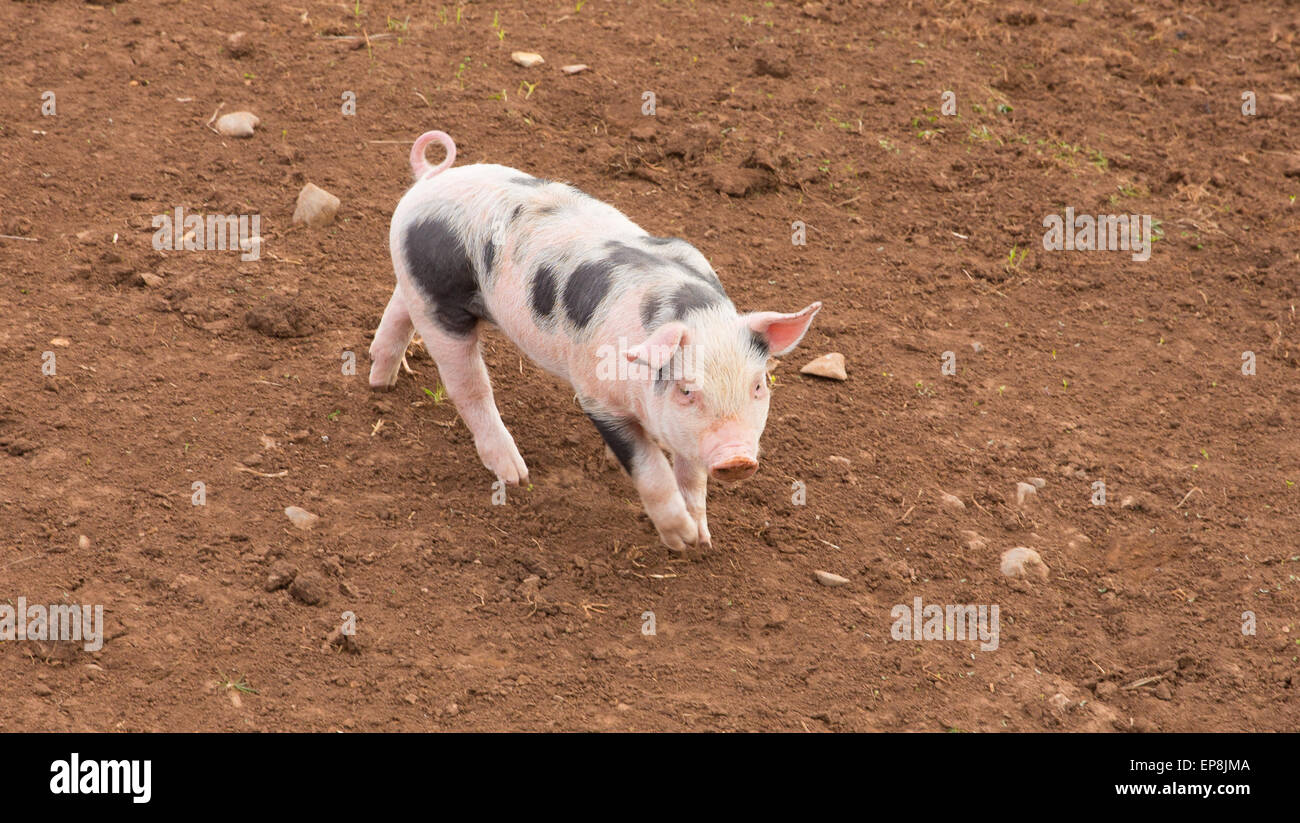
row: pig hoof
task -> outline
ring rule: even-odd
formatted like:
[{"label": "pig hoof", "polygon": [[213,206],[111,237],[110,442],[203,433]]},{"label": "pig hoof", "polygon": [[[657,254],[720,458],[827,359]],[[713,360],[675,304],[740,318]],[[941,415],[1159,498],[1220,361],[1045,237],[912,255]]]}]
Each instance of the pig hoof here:
[{"label": "pig hoof", "polygon": [[661,540],[670,551],[677,554],[685,554],[689,555],[699,550],[699,533],[697,523],[692,519],[684,514],[661,527],[657,526]]},{"label": "pig hoof", "polygon": [[395,387],[398,379],[398,372],[394,369],[389,369],[387,374],[376,366],[373,367],[369,376],[369,385],[372,390],[377,391],[388,391]]},{"label": "pig hoof", "polygon": [[499,480],[509,485],[517,486],[522,485],[527,486],[529,482],[527,466],[514,445],[510,443],[509,448],[487,449],[480,452],[480,456],[485,466],[496,475]]}]

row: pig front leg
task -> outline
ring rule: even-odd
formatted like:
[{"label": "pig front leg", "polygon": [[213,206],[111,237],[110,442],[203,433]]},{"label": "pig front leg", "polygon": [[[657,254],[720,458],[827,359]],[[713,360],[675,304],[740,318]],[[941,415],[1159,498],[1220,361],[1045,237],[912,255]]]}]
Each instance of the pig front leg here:
[{"label": "pig front leg", "polygon": [[699,546],[700,533],[696,519],[690,514],[680,492],[671,467],[662,450],[649,439],[642,428],[635,420],[612,417],[589,409],[588,414],[609,447],[631,477],[647,513],[657,530],[662,542],[672,551],[682,553]]},{"label": "pig front leg", "polygon": [[708,528],[706,513],[708,472],[703,464],[693,463],[675,454],[673,461],[673,468],[677,486],[689,514],[695,521],[698,531],[698,546],[701,551],[711,550],[711,536]]}]

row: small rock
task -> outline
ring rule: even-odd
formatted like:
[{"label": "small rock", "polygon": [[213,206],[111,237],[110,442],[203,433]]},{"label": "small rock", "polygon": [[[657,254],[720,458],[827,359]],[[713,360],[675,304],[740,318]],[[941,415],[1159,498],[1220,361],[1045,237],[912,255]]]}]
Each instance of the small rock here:
[{"label": "small rock", "polygon": [[830,587],[837,587],[846,585],[850,582],[847,578],[822,570],[816,570],[814,573],[817,581],[823,585]]},{"label": "small rock", "polygon": [[979,341],[975,341],[970,344],[972,349],[974,353],[979,354],[984,351],[984,347]]},{"label": "small rock", "polygon": [[1049,706],[1058,712],[1066,712],[1071,706],[1071,700],[1062,693],[1058,692],[1048,699]]},{"label": "small rock", "polygon": [[231,57],[238,58],[246,56],[252,52],[252,47],[247,32],[239,31],[229,35],[226,40],[226,51]]},{"label": "small rock", "polygon": [[1090,544],[1091,540],[1084,534],[1076,529],[1069,529],[1067,532],[1067,547],[1073,551]]},{"label": "small rock", "polygon": [[523,579],[518,589],[519,596],[527,598],[534,596],[539,592],[540,586],[540,577],[537,575],[532,575]]},{"label": "small rock", "polygon": [[292,219],[293,224],[305,224],[313,228],[323,227],[333,222],[341,203],[339,198],[311,183],[307,183],[299,193]]},{"label": "small rock", "polygon": [[964,541],[965,548],[973,552],[980,552],[987,548],[987,540],[973,530],[963,530],[959,533]]},{"label": "small rock", "polygon": [[963,501],[958,497],[945,492],[940,492],[940,504],[946,509],[953,512],[965,511],[966,507]]},{"label": "small rock", "polygon": [[1162,701],[1168,701],[1172,699],[1173,695],[1167,684],[1162,682],[1157,685],[1154,691],[1155,696]]},{"label": "small rock", "polygon": [[1109,699],[1117,693],[1118,689],[1115,683],[1108,681],[1100,681],[1095,687],[1094,692],[1097,698],[1101,700]]},{"label": "small rock", "polygon": [[1031,477],[1026,480],[1037,489],[1041,489],[1045,487],[1047,481],[1043,478],[1039,477]]},{"label": "small rock", "polygon": [[1121,508],[1141,512],[1149,512],[1155,510],[1154,499],[1152,495],[1145,493],[1138,493],[1133,495],[1128,495],[1122,498],[1121,503]]},{"label": "small rock", "polygon": [[520,51],[510,53],[512,61],[521,66],[527,68],[532,68],[545,62],[543,58],[540,54]]},{"label": "small rock", "polygon": [[1015,499],[1016,505],[1021,506],[1025,505],[1026,498],[1036,496],[1037,488],[1032,484],[1024,482],[1020,482],[1016,484]]},{"label": "small rock", "polygon": [[165,279],[156,274],[148,272],[142,272],[137,275],[136,279],[137,285],[153,288],[157,288],[165,283]]},{"label": "small rock", "polygon": [[298,573],[298,568],[288,560],[280,560],[273,565],[264,584],[267,591],[275,591],[286,587],[294,580]]},{"label": "small rock", "polygon": [[311,530],[319,520],[318,516],[302,508],[295,506],[288,506],[284,511],[295,527],[304,530]]},{"label": "small rock", "polygon": [[38,683],[32,688],[35,695],[43,697],[49,696],[53,694],[53,690],[46,684],[42,683]]},{"label": "small rock", "polygon": [[220,134],[239,138],[248,138],[253,136],[255,128],[260,124],[260,119],[250,112],[242,111],[226,114],[216,120],[215,127]]},{"label": "small rock", "polygon": [[328,592],[324,577],[314,572],[305,572],[296,576],[290,585],[288,591],[293,598],[306,605],[320,605],[327,600]]},{"label": "small rock", "polygon": [[800,373],[841,381],[847,381],[845,358],[841,353],[833,352],[821,356],[811,361],[800,369]]},{"label": "small rock", "polygon": [[87,535],[81,534],[78,539],[78,545],[81,550],[85,551],[91,549],[92,541]]},{"label": "small rock", "polygon": [[586,71],[590,68],[585,64],[574,64],[561,67],[561,71],[567,74],[572,75]]},{"label": "small rock", "polygon": [[50,344],[54,346],[66,348],[71,346],[71,342],[68,338],[57,337],[50,340]]},{"label": "small rock", "polygon": [[1048,577],[1049,571],[1038,552],[1032,549],[1024,547],[1016,547],[1005,551],[1001,557],[1000,569],[1005,576],[1016,578],[1023,578],[1033,575],[1045,581]]}]

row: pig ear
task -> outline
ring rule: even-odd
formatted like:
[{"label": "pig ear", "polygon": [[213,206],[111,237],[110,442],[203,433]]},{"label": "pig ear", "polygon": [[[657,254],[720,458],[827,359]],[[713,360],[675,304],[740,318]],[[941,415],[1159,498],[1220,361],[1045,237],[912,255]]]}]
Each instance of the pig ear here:
[{"label": "pig ear", "polygon": [[776,356],[783,355],[794,349],[804,336],[809,328],[814,317],[822,307],[822,303],[818,300],[795,314],[785,314],[774,312],[755,312],[744,316],[748,326],[753,332],[767,339],[771,355]]},{"label": "pig ear", "polygon": [[626,350],[625,354],[629,362],[637,362],[647,365],[653,370],[657,370],[670,361],[679,346],[683,344],[686,328],[681,322],[671,322],[663,325],[653,332],[641,343]]}]

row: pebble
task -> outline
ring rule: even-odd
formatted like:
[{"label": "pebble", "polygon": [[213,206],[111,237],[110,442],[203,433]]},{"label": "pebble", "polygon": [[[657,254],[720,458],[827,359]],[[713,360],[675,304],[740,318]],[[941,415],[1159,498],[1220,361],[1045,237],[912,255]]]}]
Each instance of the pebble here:
[{"label": "pebble", "polygon": [[81,550],[85,551],[91,548],[92,542],[90,538],[87,535],[81,534],[78,539],[78,545]]},{"label": "pebble", "polygon": [[1016,578],[1023,578],[1032,575],[1044,580],[1048,578],[1049,571],[1038,552],[1032,549],[1024,547],[1015,547],[1004,552],[1001,557],[1000,569],[1005,576]]},{"label": "pebble", "polygon": [[1146,493],[1138,493],[1134,495],[1128,495],[1122,498],[1121,503],[1121,508],[1142,512],[1149,512],[1155,510],[1154,496]]},{"label": "pebble", "polygon": [[543,58],[540,54],[530,52],[516,51],[511,54],[512,61],[521,66],[528,68],[532,68],[545,62]]},{"label": "pebble", "polygon": [[850,582],[847,578],[822,570],[816,570],[814,573],[817,581],[823,585],[830,587],[837,587],[846,585]]},{"label": "pebble", "polygon": [[220,134],[239,138],[248,138],[253,136],[255,128],[260,124],[260,119],[250,112],[242,111],[226,114],[216,120],[215,127]]},{"label": "pebble", "polygon": [[1041,489],[1044,488],[1047,482],[1044,478],[1038,477],[1030,477],[1027,481],[1037,489]]},{"label": "pebble", "polygon": [[964,541],[965,548],[973,552],[978,552],[987,548],[987,543],[986,539],[973,530],[963,530],[959,533]]},{"label": "pebble", "polygon": [[284,511],[286,515],[297,528],[305,530],[311,530],[319,520],[318,516],[302,508],[295,506],[289,506]]},{"label": "pebble", "polygon": [[847,380],[845,357],[841,353],[833,352],[821,356],[811,361],[800,369],[800,373],[841,381]]},{"label": "pebble", "polygon": [[1021,482],[1016,484],[1015,499],[1017,506],[1023,506],[1027,498],[1036,495],[1037,487],[1032,484],[1024,482]]},{"label": "pebble", "polygon": [[311,183],[307,183],[299,193],[292,219],[293,224],[305,224],[314,229],[333,223],[341,202],[339,198]]},{"label": "pebble", "polygon": [[940,492],[940,503],[944,508],[954,512],[964,511],[966,507],[963,501],[958,497],[945,492]]},{"label": "pebble", "polygon": [[851,468],[851,461],[847,458],[837,455],[833,455],[828,458],[828,461],[843,481],[856,483],[856,480],[852,477]]},{"label": "pebble", "polygon": [[590,68],[585,64],[574,64],[561,67],[561,71],[567,74],[573,75],[587,70]]},{"label": "pebble", "polygon": [[242,31],[238,31],[229,35],[226,40],[226,48],[227,52],[231,57],[238,58],[246,56],[251,53],[252,47],[246,32]]}]

